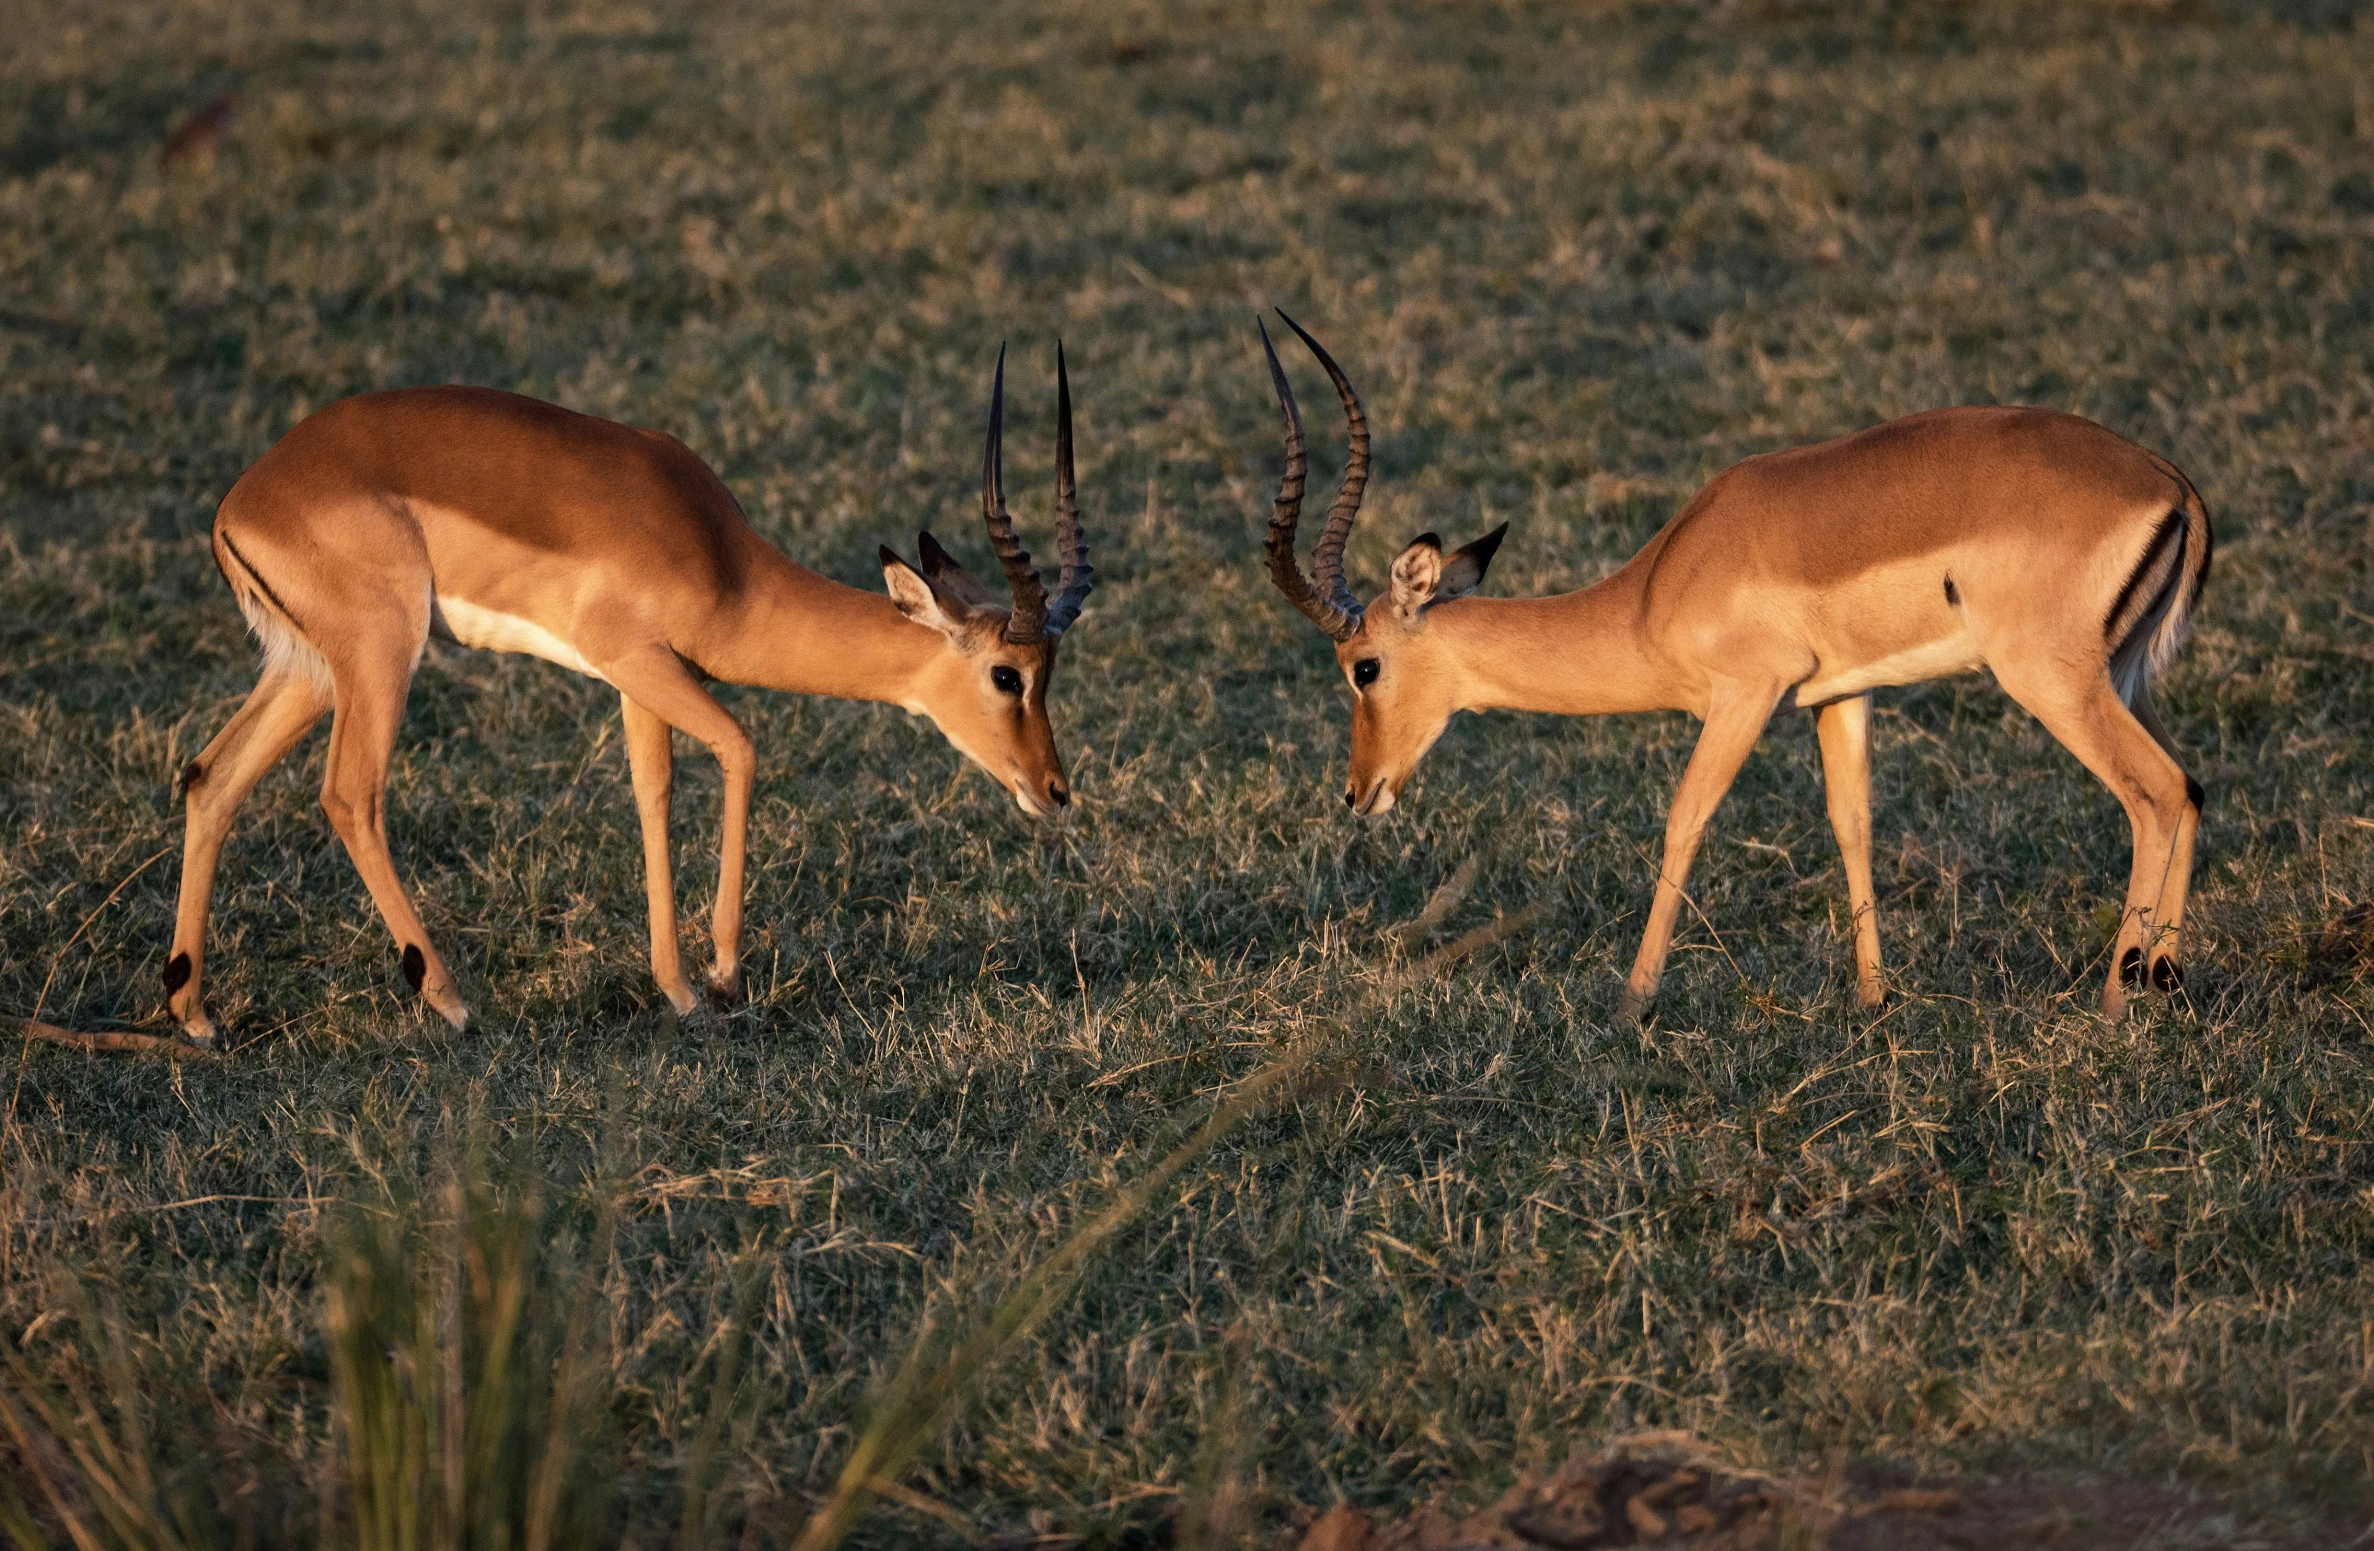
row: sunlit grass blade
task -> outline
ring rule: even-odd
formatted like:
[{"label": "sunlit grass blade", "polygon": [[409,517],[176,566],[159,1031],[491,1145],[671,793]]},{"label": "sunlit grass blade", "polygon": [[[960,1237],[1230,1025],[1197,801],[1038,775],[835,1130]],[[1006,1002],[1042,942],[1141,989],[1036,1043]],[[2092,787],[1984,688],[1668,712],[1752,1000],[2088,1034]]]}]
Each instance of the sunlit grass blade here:
[{"label": "sunlit grass blade", "polygon": [[745,1395],[743,1361],[749,1333],[760,1302],[766,1265],[763,1240],[750,1234],[731,1264],[732,1301],[728,1315],[711,1337],[711,1379],[707,1400],[681,1475],[682,1512],[677,1539],[681,1551],[698,1551],[712,1543],[719,1530],[718,1455],[720,1439],[730,1440],[731,1453],[739,1453],[757,1419],[756,1398]]},{"label": "sunlit grass blade", "polygon": [[324,1327],[352,1533],[364,1551],[401,1551],[461,1545],[538,1548],[569,1544],[599,1519],[603,1495],[586,1480],[586,1462],[599,1449],[602,1419],[593,1399],[600,1269],[615,1237],[615,1206],[599,1208],[587,1260],[572,1264],[563,1247],[575,1237],[548,1204],[544,1184],[527,1169],[500,1162],[477,1127],[462,1141],[444,1127],[444,1159],[430,1188],[416,1192],[390,1172],[372,1200],[340,1202],[325,1230]]},{"label": "sunlit grass blade", "polygon": [[[0,1384],[0,1424],[4,1424],[17,1458],[37,1483],[53,1517],[63,1526],[77,1551],[101,1551],[103,1544],[79,1510],[81,1494],[71,1492],[67,1472],[70,1455],[58,1436],[64,1425],[59,1415],[37,1398],[37,1382],[13,1352],[7,1355],[8,1384]],[[8,1483],[10,1530],[20,1546],[48,1551],[49,1543],[20,1504],[14,1501],[13,1483]]]}]

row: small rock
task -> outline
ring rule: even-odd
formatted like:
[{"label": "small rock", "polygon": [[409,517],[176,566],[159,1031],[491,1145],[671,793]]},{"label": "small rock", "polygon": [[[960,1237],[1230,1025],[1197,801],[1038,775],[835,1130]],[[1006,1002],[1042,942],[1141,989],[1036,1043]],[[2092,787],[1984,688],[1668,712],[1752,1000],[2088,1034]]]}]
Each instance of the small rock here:
[{"label": "small rock", "polygon": [[1375,1551],[1445,1551],[1464,1542],[1461,1526],[1438,1509],[1427,1507],[1400,1521],[1372,1544]]},{"label": "small rock", "polygon": [[160,149],[159,164],[166,167],[185,157],[210,156],[232,125],[236,98],[226,93],[197,109],[171,134]]},{"label": "small rock", "polygon": [[1563,1474],[1522,1510],[1509,1516],[1509,1525],[1532,1542],[1561,1551],[1578,1551],[1601,1544],[1608,1524],[1592,1482],[1586,1479],[1570,1483]]},{"label": "small rock", "polygon": [[1339,1502],[1313,1523],[1300,1543],[1300,1551],[1369,1551],[1373,1538],[1369,1521],[1365,1513]]},{"label": "small rock", "polygon": [[1626,1517],[1644,1539],[1659,1539],[1666,1535],[1670,1527],[1668,1522],[1649,1501],[1647,1492],[1630,1497],[1626,1505]]}]

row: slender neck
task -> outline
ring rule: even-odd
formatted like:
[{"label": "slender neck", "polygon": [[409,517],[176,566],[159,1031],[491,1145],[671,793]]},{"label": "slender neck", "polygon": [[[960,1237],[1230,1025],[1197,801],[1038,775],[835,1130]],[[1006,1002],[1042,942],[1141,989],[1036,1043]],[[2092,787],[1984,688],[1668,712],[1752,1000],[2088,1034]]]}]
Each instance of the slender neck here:
[{"label": "slender neck", "polygon": [[1646,626],[1640,580],[1629,566],[1589,588],[1553,597],[1517,600],[1470,597],[1436,607],[1427,625],[1441,633],[1464,671],[1463,710],[1507,709],[1580,715],[1687,707],[1692,698],[1663,654],[1655,649]]},{"label": "slender neck", "polygon": [[912,686],[926,663],[946,645],[939,632],[904,617],[888,597],[844,585],[799,566],[762,541],[756,541],[742,592],[723,609],[699,660],[703,670],[723,681],[791,692],[902,704],[913,701]]}]

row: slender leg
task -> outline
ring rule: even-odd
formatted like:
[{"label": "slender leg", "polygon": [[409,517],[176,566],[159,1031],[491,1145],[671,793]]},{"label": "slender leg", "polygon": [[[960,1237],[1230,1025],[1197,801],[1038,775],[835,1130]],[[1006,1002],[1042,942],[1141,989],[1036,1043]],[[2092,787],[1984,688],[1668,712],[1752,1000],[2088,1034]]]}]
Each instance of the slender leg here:
[{"label": "slender leg", "polygon": [[651,942],[651,961],[653,976],[680,1018],[693,1014],[697,1000],[682,971],[674,903],[669,835],[673,763],[672,730],[666,721],[622,694],[626,746],[643,839]]},{"label": "slender leg", "polygon": [[221,851],[241,805],[259,780],[304,737],[327,707],[317,684],[302,674],[268,670],[230,722],[182,772],[186,796],[185,851],[173,948],[165,973],[169,1009],[193,1043],[212,1044],[216,1031],[205,1013],[202,990],[206,936],[213,888]]},{"label": "slender leg", "polygon": [[[719,761],[725,789],[719,881],[711,925],[716,958],[705,980],[712,1000],[724,1006],[738,1001],[743,991],[739,966],[749,809],[755,778],[755,751],[745,730],[707,691],[674,653],[663,649],[647,649],[601,667],[632,705],[638,705],[653,718],[702,742]],[[655,878],[652,908],[655,975],[662,959],[656,927],[662,917],[658,891],[668,886]],[[651,830],[652,809],[644,806],[646,858],[665,852],[663,803],[661,837],[655,844]],[[672,945],[673,897],[667,908]],[[673,1003],[676,992],[663,983]]]},{"label": "slender leg", "polygon": [[[2164,992],[2178,988],[2182,981],[2180,953],[2183,918],[2188,901],[2200,813],[2205,794],[2199,783],[2186,773],[2186,803],[2180,819],[2159,905],[2159,929],[2149,955],[2148,984]],[[2131,706],[2132,713],[2165,753],[2181,767],[2182,759],[2160,720],[2146,686],[2139,689]]]},{"label": "slender leg", "polygon": [[1619,1019],[1637,1022],[1657,989],[1682,901],[1684,882],[1707,823],[1761,734],[1778,699],[1777,692],[1760,685],[1752,688],[1726,683],[1717,685],[1702,731],[1669,810],[1664,857],[1646,929],[1619,1009]]},{"label": "slender leg", "polygon": [[407,980],[457,1031],[465,1027],[470,1014],[408,897],[393,864],[386,834],[384,800],[387,769],[425,626],[419,639],[406,643],[381,630],[376,645],[365,638],[332,664],[338,693],[321,802],[401,951],[400,964]]},{"label": "slender leg", "polygon": [[1816,729],[1822,760],[1827,809],[1843,859],[1854,923],[1854,950],[1858,977],[1857,1001],[1864,1006],[1878,1006],[1885,997],[1871,865],[1869,734],[1872,697],[1867,693],[1820,707],[1817,713]]},{"label": "slender leg", "polygon": [[2051,674],[2006,673],[1999,664],[1996,675],[2008,693],[2028,710],[2111,790],[2128,813],[2134,841],[2130,881],[2102,1001],[2104,1016],[2117,1017],[2125,1011],[2129,986],[2144,981],[2147,952],[2169,956],[2173,976],[2173,920],[2164,913],[2171,899],[2181,905],[2182,884],[2170,889],[2187,815],[2193,810],[2188,777],[2117,695],[2105,671],[2076,686]]}]

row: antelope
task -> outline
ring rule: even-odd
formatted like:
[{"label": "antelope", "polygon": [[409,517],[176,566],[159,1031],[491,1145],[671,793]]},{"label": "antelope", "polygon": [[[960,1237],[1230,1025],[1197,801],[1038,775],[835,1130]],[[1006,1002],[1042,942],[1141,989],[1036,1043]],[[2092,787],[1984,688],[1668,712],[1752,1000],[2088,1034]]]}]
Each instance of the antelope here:
[{"label": "antelope", "polygon": [[1813,709],[1829,815],[1844,862],[1853,922],[1858,1002],[1876,1006],[1886,995],[1871,873],[1869,741],[1872,691],[1985,668],[2122,802],[2133,830],[2132,867],[2101,1008],[2115,1018],[2135,985],[2172,990],[2203,789],[2183,768],[2151,702],[2150,683],[2185,643],[2210,565],[2213,537],[2201,497],[2176,466],[2082,417],[2032,408],[1953,408],[1914,415],[1826,443],[1749,458],[1711,480],[1626,564],[1597,584],[1561,596],[1513,601],[1476,596],[1507,524],[1447,554],[1435,533],[1421,533],[1392,562],[1389,589],[1364,606],[1344,581],[1344,551],[1370,475],[1369,427],[1348,377],[1313,336],[1286,318],[1332,381],[1349,422],[1349,458],[1307,576],[1298,562],[1296,531],[1307,471],[1303,421],[1265,326],[1261,341],[1285,423],[1286,463],[1265,545],[1270,578],[1330,638],[1353,695],[1351,764],[1344,802],[1362,816],[1384,815],[1455,712],[1501,709],[1580,714],[1686,709],[1703,724],[1668,811],[1661,871],[1618,1015],[1638,1021],[1660,982],[1691,863],[1714,811],[1776,710]]},{"label": "antelope", "polygon": [[213,556],[264,653],[262,675],[243,706],[181,776],[188,816],[176,932],[164,979],[170,1011],[191,1041],[210,1046],[216,1033],[203,1008],[204,939],[220,851],[241,801],[327,710],[333,715],[321,802],[396,942],[404,979],[458,1032],[470,1014],[395,871],[384,822],[385,776],[410,685],[430,635],[474,648],[539,656],[616,688],[643,843],[653,977],[680,1017],[699,1007],[679,959],[669,845],[674,729],[707,746],[724,772],[723,835],[706,992],[721,1006],[739,1000],[745,853],[756,756],[745,728],[702,687],[709,680],[898,705],[929,720],[1034,818],[1058,814],[1071,800],[1045,702],[1060,637],[1077,619],[1094,579],[1077,507],[1069,381],[1058,346],[1055,520],[1062,569],[1053,600],[1017,534],[1002,491],[1002,348],[993,385],[982,471],[982,518],[1012,598],[1005,608],[925,530],[916,566],[880,547],[886,597],[827,579],[794,563],[754,531],[719,477],[679,440],[509,393],[457,385],[351,396],[307,417],[265,452],[222,499],[212,531]]}]

